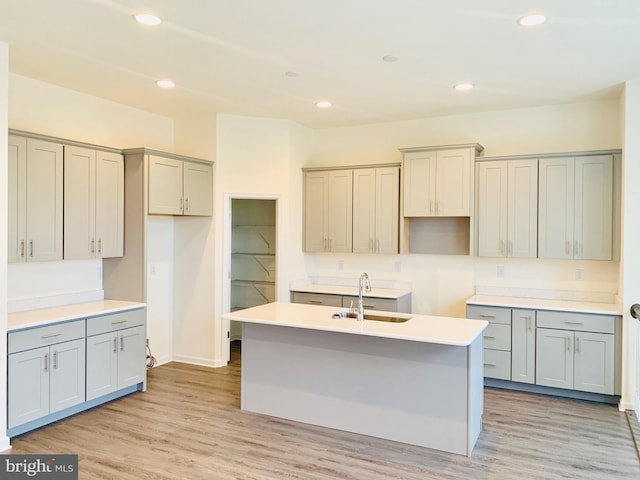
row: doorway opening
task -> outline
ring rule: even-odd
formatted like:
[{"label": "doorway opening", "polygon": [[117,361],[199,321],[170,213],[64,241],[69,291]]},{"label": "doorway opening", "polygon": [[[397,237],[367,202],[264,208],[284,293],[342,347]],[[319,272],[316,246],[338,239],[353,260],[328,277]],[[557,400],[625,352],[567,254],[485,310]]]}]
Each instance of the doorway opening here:
[{"label": "doorway opening", "polygon": [[[276,301],[276,277],[277,273],[276,242],[276,221],[277,203],[275,199],[232,198],[231,203],[231,250],[230,273],[230,311],[238,310]],[[230,330],[230,341],[241,340],[242,332],[242,325],[238,322],[231,321]]]}]

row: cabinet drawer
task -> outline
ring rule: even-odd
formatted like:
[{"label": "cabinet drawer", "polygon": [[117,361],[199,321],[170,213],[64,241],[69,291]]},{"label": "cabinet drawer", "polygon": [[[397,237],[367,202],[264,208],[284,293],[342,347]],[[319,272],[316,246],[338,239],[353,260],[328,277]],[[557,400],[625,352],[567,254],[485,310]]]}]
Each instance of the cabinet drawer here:
[{"label": "cabinet drawer", "polygon": [[615,333],[615,316],[566,312],[544,311],[537,311],[537,326],[545,328],[602,333],[606,333],[611,334]]},{"label": "cabinet drawer", "polygon": [[483,334],[484,348],[497,350],[510,351],[511,349],[511,325],[494,323],[490,323],[484,331]]},{"label": "cabinet drawer", "polygon": [[473,305],[467,305],[467,318],[485,320],[491,323],[506,324],[511,324],[511,309],[503,307],[496,307]]},{"label": "cabinet drawer", "polygon": [[[375,310],[397,312],[397,301],[394,299],[368,297],[363,297],[363,308],[366,310]],[[354,309],[358,307],[359,296],[343,296],[342,302],[342,306],[349,308],[352,301]]]},{"label": "cabinet drawer", "polygon": [[58,323],[16,332],[9,332],[8,337],[8,352],[9,354],[77,339],[85,337],[85,319],[62,323]]},{"label": "cabinet drawer", "polygon": [[507,380],[511,380],[511,353],[506,351],[493,350],[489,349],[484,349],[484,376],[488,378]]},{"label": "cabinet drawer", "polygon": [[292,299],[292,303],[297,303],[315,305],[321,305],[338,307],[342,307],[342,295],[321,294],[298,292],[293,292]]},{"label": "cabinet drawer", "polygon": [[142,325],[145,325],[145,308],[122,312],[89,318],[87,320],[87,336],[90,336]]}]

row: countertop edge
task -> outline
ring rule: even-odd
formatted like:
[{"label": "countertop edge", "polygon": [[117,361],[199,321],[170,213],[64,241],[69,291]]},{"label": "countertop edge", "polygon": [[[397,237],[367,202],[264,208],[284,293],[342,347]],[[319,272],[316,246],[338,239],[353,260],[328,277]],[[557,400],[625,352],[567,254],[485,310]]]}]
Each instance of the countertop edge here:
[{"label": "countertop edge", "polygon": [[540,310],[595,314],[611,315],[618,316],[622,315],[622,305],[613,303],[581,302],[573,300],[562,300],[521,297],[493,296],[485,295],[475,295],[466,300],[466,305],[491,306],[510,308],[519,308]]},{"label": "countertop edge", "polygon": [[8,333],[42,326],[105,315],[115,313],[145,308],[147,303],[113,300],[98,301],[66,305],[42,309],[17,312],[8,314],[7,329]]}]

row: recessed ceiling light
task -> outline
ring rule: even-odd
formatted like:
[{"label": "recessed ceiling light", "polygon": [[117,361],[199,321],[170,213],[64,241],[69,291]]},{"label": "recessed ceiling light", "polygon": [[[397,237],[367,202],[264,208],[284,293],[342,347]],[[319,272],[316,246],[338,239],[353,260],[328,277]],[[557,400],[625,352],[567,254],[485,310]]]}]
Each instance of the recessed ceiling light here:
[{"label": "recessed ceiling light", "polygon": [[465,82],[457,84],[453,87],[458,91],[468,91],[472,89],[473,89],[473,84]]},{"label": "recessed ceiling light", "polygon": [[175,83],[173,81],[166,79],[164,80],[159,80],[156,82],[157,86],[161,87],[162,88],[171,88],[175,87]]},{"label": "recessed ceiling light", "polygon": [[283,74],[288,77],[295,78],[300,76],[300,73],[293,71],[287,71]]},{"label": "recessed ceiling light", "polygon": [[332,103],[328,101],[318,101],[315,105],[319,108],[328,108],[332,106]]},{"label": "recessed ceiling light", "polygon": [[545,15],[538,13],[531,13],[533,14],[528,14],[522,17],[518,21],[518,25],[525,27],[531,27],[540,25],[546,22],[547,18]]},{"label": "recessed ceiling light", "polygon": [[134,15],[134,19],[139,23],[145,25],[149,25],[153,26],[158,25],[163,21],[158,17],[149,13],[139,13]]},{"label": "recessed ceiling light", "polygon": [[399,57],[392,55],[386,55],[382,57],[382,60],[386,62],[397,62],[399,59]]}]

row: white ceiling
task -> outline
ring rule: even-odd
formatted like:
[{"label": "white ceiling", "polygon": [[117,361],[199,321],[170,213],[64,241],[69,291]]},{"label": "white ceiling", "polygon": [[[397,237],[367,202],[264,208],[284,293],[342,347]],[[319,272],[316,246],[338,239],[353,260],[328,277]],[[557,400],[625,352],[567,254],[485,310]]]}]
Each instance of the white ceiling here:
[{"label": "white ceiling", "polygon": [[[10,71],[170,117],[220,113],[286,118],[314,128],[349,125],[449,114],[581,101],[618,96],[623,81],[640,78],[640,0],[100,0],[0,0],[0,40],[10,44]],[[515,23],[523,13],[543,11],[550,20],[538,29],[524,29]],[[133,22],[132,14],[149,10],[164,19],[159,27],[145,27]],[[171,78],[178,84],[174,90],[160,90],[154,83],[159,78]],[[471,92],[457,92],[451,87],[462,80],[476,85]],[[322,111],[314,105],[319,99],[331,100],[333,107]],[[389,63],[381,60],[384,55],[396,55],[400,61]],[[301,74],[294,78],[284,75],[288,70]]]}]

